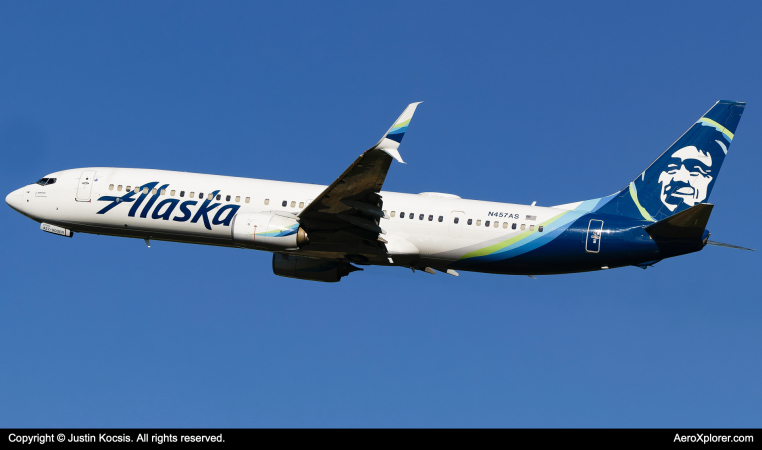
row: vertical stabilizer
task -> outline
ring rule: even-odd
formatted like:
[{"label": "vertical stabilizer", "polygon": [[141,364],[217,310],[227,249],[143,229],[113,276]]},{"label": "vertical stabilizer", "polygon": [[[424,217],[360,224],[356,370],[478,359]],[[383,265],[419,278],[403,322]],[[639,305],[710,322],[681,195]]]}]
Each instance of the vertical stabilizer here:
[{"label": "vertical stabilizer", "polygon": [[655,161],[624,189],[609,197],[582,202],[576,209],[584,208],[602,213],[631,217],[651,221],[658,221],[697,205],[707,202],[736,131],[737,126],[744,111],[745,103],[723,100],[718,102],[692,126]]}]

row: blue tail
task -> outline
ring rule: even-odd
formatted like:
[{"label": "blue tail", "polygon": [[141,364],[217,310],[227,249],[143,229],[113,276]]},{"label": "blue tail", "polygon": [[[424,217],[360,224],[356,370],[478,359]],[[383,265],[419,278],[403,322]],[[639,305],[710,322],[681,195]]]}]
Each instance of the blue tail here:
[{"label": "blue tail", "polygon": [[576,209],[630,217],[651,221],[658,221],[698,204],[707,202],[724,160],[745,107],[745,103],[720,100],[628,186],[612,196],[582,202]]}]

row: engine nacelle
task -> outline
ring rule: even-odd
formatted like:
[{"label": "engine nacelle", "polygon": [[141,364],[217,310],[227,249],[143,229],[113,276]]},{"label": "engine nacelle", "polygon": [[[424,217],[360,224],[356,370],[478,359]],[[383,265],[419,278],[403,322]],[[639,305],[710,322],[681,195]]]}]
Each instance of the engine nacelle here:
[{"label": "engine nacelle", "polygon": [[348,263],[319,259],[306,258],[297,256],[274,253],[272,262],[273,272],[277,275],[285,277],[307,280],[325,282],[338,282],[343,277],[354,271],[363,270]]},{"label": "engine nacelle", "polygon": [[234,216],[231,227],[231,233],[234,244],[241,247],[265,250],[278,250],[295,249],[309,242],[306,232],[301,228],[297,219],[269,213],[245,213]]}]

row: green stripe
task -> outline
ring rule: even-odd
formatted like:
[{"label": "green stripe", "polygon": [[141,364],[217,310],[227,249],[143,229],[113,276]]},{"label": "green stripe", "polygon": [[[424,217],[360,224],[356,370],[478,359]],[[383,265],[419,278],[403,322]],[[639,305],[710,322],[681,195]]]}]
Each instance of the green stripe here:
[{"label": "green stripe", "polygon": [[727,129],[726,128],[715,121],[705,117],[703,117],[698,120],[702,122],[706,123],[714,127],[719,131],[724,134],[728,137],[731,142],[733,140],[734,134]]},{"label": "green stripe", "polygon": [[[503,249],[537,232],[536,229],[526,231],[510,239],[492,245],[479,250],[472,251],[462,256],[460,259],[465,259],[489,255]],[[538,225],[544,227],[555,221],[570,211],[566,211]]]},{"label": "green stripe", "polygon": [[639,210],[642,216],[648,221],[655,222],[655,221],[640,203],[638,199],[637,191],[632,181],[629,186],[629,191],[631,195],[632,199]]}]

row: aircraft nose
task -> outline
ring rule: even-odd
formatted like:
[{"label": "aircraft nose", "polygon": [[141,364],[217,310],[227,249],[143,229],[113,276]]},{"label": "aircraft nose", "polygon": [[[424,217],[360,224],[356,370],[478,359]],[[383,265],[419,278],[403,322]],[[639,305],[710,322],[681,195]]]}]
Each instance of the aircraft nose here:
[{"label": "aircraft nose", "polygon": [[21,212],[22,204],[23,200],[22,195],[23,188],[14,191],[8,194],[5,199],[7,204],[12,208],[17,211]]}]

